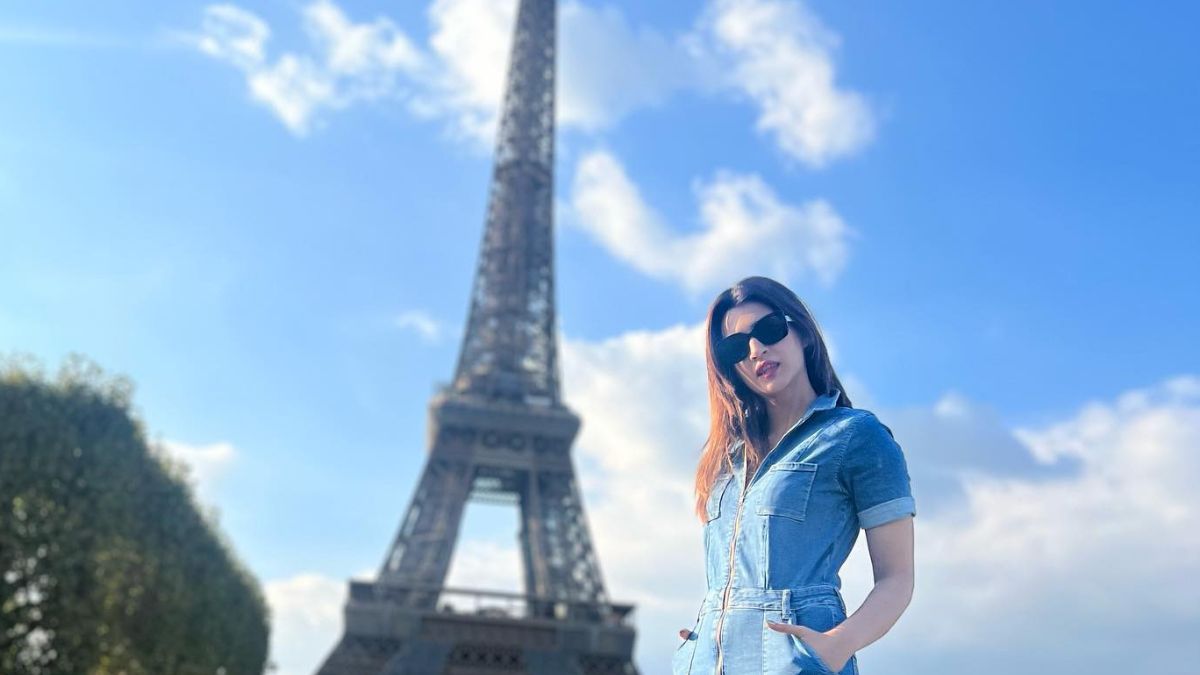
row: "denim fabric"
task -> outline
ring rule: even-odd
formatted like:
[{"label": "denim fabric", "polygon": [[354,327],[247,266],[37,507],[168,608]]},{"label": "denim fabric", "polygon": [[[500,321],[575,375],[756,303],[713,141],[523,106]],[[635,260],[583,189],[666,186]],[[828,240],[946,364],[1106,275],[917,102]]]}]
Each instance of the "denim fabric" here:
[{"label": "denim fabric", "polygon": [[[766,620],[803,625],[824,632],[843,622],[847,615],[839,571],[858,538],[859,531],[916,513],[905,457],[890,430],[869,410],[835,406],[839,391],[817,397],[756,470],[744,492],[745,471],[741,440],[729,450],[735,471],[720,475],[708,500],[703,534],[707,588],[689,638],[676,649],[672,661],[672,675],[714,675],[718,666],[718,630],[720,634],[720,673],[729,675],[792,675],[799,673],[834,673],[797,637],[769,629]],[[845,675],[859,675],[856,655],[838,673]]]}]

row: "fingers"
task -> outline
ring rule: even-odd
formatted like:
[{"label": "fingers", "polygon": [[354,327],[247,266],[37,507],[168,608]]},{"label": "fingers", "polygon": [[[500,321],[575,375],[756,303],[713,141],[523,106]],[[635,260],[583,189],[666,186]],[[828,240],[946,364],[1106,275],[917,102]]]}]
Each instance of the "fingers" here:
[{"label": "fingers", "polygon": [[679,630],[679,638],[685,639],[689,639],[691,635],[691,630],[686,628]]},{"label": "fingers", "polygon": [[802,628],[807,628],[797,624],[791,624],[776,622],[771,620],[767,620],[768,627],[779,632],[790,633],[801,635]]}]

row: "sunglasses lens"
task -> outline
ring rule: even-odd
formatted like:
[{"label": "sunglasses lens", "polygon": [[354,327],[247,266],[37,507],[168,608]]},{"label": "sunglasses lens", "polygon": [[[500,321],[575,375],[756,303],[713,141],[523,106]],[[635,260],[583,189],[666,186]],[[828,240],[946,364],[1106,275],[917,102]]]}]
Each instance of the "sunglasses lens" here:
[{"label": "sunglasses lens", "polygon": [[748,356],[749,350],[748,335],[743,333],[738,333],[724,338],[719,341],[716,346],[716,355],[719,361],[728,366],[732,366]]},{"label": "sunglasses lens", "polygon": [[778,314],[773,314],[763,317],[754,327],[752,335],[765,345],[774,344],[783,338],[787,333],[787,326],[786,322],[782,316]]}]

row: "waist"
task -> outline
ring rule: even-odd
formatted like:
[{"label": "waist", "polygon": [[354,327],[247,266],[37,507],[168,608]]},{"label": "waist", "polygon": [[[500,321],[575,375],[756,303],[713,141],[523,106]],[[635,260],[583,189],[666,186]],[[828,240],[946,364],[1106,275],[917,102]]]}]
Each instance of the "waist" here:
[{"label": "waist", "polygon": [[[838,589],[833,584],[823,583],[783,589],[768,589],[753,587],[731,587],[726,608],[753,608],[786,611],[804,604],[809,604],[813,598],[829,597],[841,600]],[[725,589],[709,589],[705,594],[700,611],[720,610]]]}]

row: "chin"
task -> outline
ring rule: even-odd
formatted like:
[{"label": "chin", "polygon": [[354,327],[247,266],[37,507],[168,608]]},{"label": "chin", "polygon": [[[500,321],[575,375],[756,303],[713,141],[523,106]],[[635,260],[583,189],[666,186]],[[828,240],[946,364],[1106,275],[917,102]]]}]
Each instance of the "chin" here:
[{"label": "chin", "polygon": [[765,393],[775,393],[783,390],[792,380],[783,373],[782,363],[775,378],[768,382],[763,382],[759,384],[760,389]]}]

